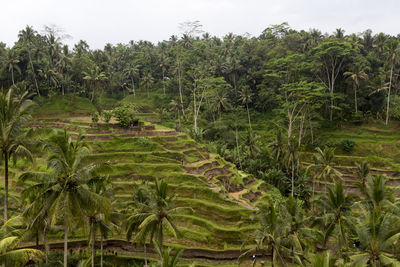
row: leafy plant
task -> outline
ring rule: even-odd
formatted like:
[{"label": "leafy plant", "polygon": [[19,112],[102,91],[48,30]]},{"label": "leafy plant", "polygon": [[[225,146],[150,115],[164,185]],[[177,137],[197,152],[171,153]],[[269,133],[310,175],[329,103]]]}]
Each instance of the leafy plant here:
[{"label": "leafy plant", "polygon": [[97,124],[99,120],[99,113],[98,112],[94,112],[96,113],[92,114],[92,118],[91,119],[94,124]]},{"label": "leafy plant", "polygon": [[348,153],[351,153],[354,149],[355,143],[354,141],[345,139],[341,142],[341,146],[344,151]]},{"label": "leafy plant", "polygon": [[112,112],[114,116],[117,120],[119,123],[121,127],[127,128],[132,127],[138,124],[138,119],[135,118],[135,117],[137,110],[136,106],[129,104],[125,104],[125,105],[114,108]]},{"label": "leafy plant", "polygon": [[104,110],[102,113],[102,117],[105,123],[108,124],[110,121],[113,115],[113,111],[111,110]]}]

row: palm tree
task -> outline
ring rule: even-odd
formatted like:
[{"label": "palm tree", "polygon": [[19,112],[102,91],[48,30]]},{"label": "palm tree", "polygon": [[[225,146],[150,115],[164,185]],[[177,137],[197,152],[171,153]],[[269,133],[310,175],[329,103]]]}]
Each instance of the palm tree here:
[{"label": "palm tree", "polygon": [[321,148],[317,147],[316,149],[317,153],[313,155],[314,164],[310,165],[309,168],[314,168],[318,172],[317,176],[313,175],[313,198],[314,196],[315,177],[321,180],[325,181],[325,192],[326,190],[326,182],[330,181],[333,179],[340,179],[342,175],[335,167],[335,148],[325,147],[323,151]]},{"label": "palm tree", "polygon": [[150,72],[148,73],[142,77],[142,84],[145,89],[146,87],[147,93],[148,98],[149,96],[149,89],[154,83],[154,79],[151,74]]},{"label": "palm tree", "polygon": [[40,97],[40,93],[33,64],[32,57],[32,49],[33,42],[36,37],[36,31],[34,31],[32,27],[28,26],[26,26],[26,28],[19,33],[19,38],[22,39],[22,40],[26,47],[28,53],[29,61],[31,68],[32,73],[34,80],[35,85],[38,97],[39,95]]},{"label": "palm tree", "polygon": [[386,44],[385,49],[385,54],[387,58],[390,65],[390,74],[388,90],[387,98],[387,102],[386,119],[385,123],[387,126],[389,119],[390,97],[390,96],[392,84],[393,72],[395,65],[399,63],[400,55],[400,48],[399,43],[397,40],[393,40]]},{"label": "palm tree", "polygon": [[246,105],[247,112],[249,124],[250,130],[252,129],[251,127],[251,123],[249,111],[248,105],[252,100],[253,95],[254,95],[251,91],[250,87],[248,86],[244,86],[240,92],[239,91],[239,96],[242,103]]},{"label": "palm tree", "polygon": [[17,248],[18,244],[22,239],[25,232],[21,229],[22,219],[21,217],[14,217],[3,224],[0,228],[0,263],[4,266],[24,266],[29,261],[39,261],[45,256],[40,250],[32,249],[23,249]]},{"label": "palm tree", "polygon": [[84,77],[83,78],[83,79],[88,81],[89,85],[89,87],[92,87],[92,91],[91,102],[93,102],[96,88],[98,86],[107,79],[107,77],[105,73],[101,71],[99,67],[97,65],[93,65],[89,72],[83,72]]},{"label": "palm tree", "polygon": [[284,134],[283,136],[282,131],[277,131],[275,135],[274,140],[267,146],[271,147],[271,154],[273,155],[273,159],[274,159],[277,165],[277,169],[281,169],[280,166],[281,162],[282,163],[284,155],[285,145],[286,143],[284,139]]},{"label": "palm tree", "polygon": [[343,186],[340,181],[335,183],[333,187],[328,187],[327,194],[322,195],[318,201],[324,209],[324,213],[320,219],[322,223],[325,227],[324,244],[326,244],[330,236],[334,233],[336,233],[337,247],[339,258],[342,258],[342,247],[347,243],[346,232],[348,232],[346,227],[349,227],[352,223],[352,218],[350,215],[351,208],[355,199],[345,194]]},{"label": "palm tree", "polygon": [[343,74],[349,78],[347,79],[351,79],[353,83],[354,95],[355,111],[357,114],[358,110],[357,97],[357,92],[359,88],[361,80],[367,80],[368,78],[368,76],[363,69],[360,69],[359,65],[357,69],[352,72],[346,72]]},{"label": "palm tree", "polygon": [[8,221],[8,197],[9,175],[9,161],[11,157],[15,160],[19,157],[23,156],[33,161],[32,156],[27,147],[27,143],[24,136],[23,129],[26,124],[31,120],[31,109],[34,104],[34,102],[29,99],[30,95],[26,92],[21,96],[19,97],[15,95],[12,88],[6,92],[2,91],[0,95],[0,142],[1,156],[4,161],[5,177],[4,183],[5,181],[4,214],[4,221]]},{"label": "palm tree", "polygon": [[176,237],[179,232],[173,221],[175,218],[184,213],[192,212],[192,208],[182,207],[174,207],[175,195],[168,196],[168,184],[163,180],[160,181],[156,180],[155,185],[155,190],[150,193],[150,199],[144,203],[144,207],[141,206],[140,213],[136,213],[130,216],[127,221],[128,225],[127,237],[129,240],[133,232],[137,232],[134,239],[141,242],[145,240],[150,233],[150,241],[157,241],[162,247],[164,236],[164,231],[167,230]]},{"label": "palm tree", "polygon": [[237,88],[238,72],[242,70],[243,66],[241,65],[239,60],[235,58],[229,57],[225,63],[223,67],[224,73],[229,74],[232,76],[232,80],[235,93],[235,97],[237,93]]},{"label": "palm tree", "polygon": [[360,163],[356,163],[356,175],[359,180],[360,180],[361,184],[361,188],[365,193],[366,183],[367,180],[370,176],[370,170],[369,165],[367,161],[364,161]]},{"label": "palm tree", "polygon": [[244,139],[244,144],[246,145],[247,149],[247,155],[251,158],[255,158],[258,154],[260,152],[260,148],[258,143],[259,139],[259,136],[254,133],[250,130],[249,130],[245,136]]},{"label": "palm tree", "polygon": [[380,210],[386,207],[391,207],[391,203],[393,202],[393,196],[390,188],[386,185],[387,181],[383,176],[379,175],[368,178],[364,193],[366,198],[365,200],[369,205],[375,209]]},{"label": "palm tree", "polygon": [[136,95],[134,81],[136,77],[137,79],[140,75],[139,66],[132,64],[130,64],[124,71],[125,77],[130,79],[131,81],[132,88],[134,96]]},{"label": "palm tree", "polygon": [[21,70],[19,66],[18,65],[19,61],[16,55],[15,54],[14,50],[9,50],[7,54],[7,59],[6,59],[8,67],[9,72],[10,70],[12,80],[12,84],[15,85],[14,76],[14,70],[21,74]]},{"label": "palm tree", "polygon": [[254,238],[256,242],[256,247],[248,250],[242,254],[239,258],[239,264],[251,255],[258,251],[267,252],[265,251],[270,251],[271,259],[271,266],[273,267],[277,264],[286,266],[286,261],[283,256],[282,253],[283,246],[282,243],[287,233],[286,234],[287,227],[282,227],[285,222],[281,220],[279,214],[280,208],[277,203],[263,203],[258,206],[257,216],[257,220],[260,224],[258,229],[254,233]]},{"label": "palm tree", "polygon": [[173,267],[178,266],[178,261],[180,257],[183,252],[183,249],[176,249],[172,255],[172,253],[171,248],[166,249],[162,247],[159,243],[155,241],[154,246],[156,250],[160,257],[160,260],[158,266],[161,267]]},{"label": "palm tree", "polygon": [[180,112],[182,109],[182,107],[181,102],[175,100],[171,100],[170,104],[172,109],[172,110],[177,112],[178,121],[179,125],[179,131],[181,128],[181,123]]},{"label": "palm tree", "polygon": [[353,266],[365,266],[369,265],[374,267],[379,266],[400,266],[400,263],[397,259],[397,253],[392,249],[397,245],[400,238],[400,221],[399,217],[392,214],[388,211],[378,210],[374,208],[372,209],[368,206],[362,208],[360,217],[353,222],[355,232],[360,242],[360,252],[350,256]]},{"label": "palm tree", "polygon": [[106,199],[92,191],[88,184],[91,179],[96,176],[99,171],[104,170],[104,165],[89,164],[84,161],[86,156],[90,153],[89,147],[85,141],[85,135],[79,134],[75,143],[65,130],[63,132],[53,135],[49,139],[44,145],[43,150],[48,151],[47,166],[50,172],[25,172],[19,177],[22,182],[30,181],[32,184],[26,191],[36,192],[37,196],[36,200],[40,208],[38,214],[47,214],[50,222],[54,222],[61,217],[63,222],[64,238],[64,267],[67,267],[68,245],[68,234],[72,225],[84,225],[84,221],[85,215],[94,209],[105,210],[107,201]]},{"label": "palm tree", "polygon": [[231,106],[229,102],[228,93],[227,94],[226,90],[220,89],[216,89],[218,90],[214,90],[211,97],[212,102],[211,105],[211,110],[215,112],[221,117],[222,112],[230,108]]}]

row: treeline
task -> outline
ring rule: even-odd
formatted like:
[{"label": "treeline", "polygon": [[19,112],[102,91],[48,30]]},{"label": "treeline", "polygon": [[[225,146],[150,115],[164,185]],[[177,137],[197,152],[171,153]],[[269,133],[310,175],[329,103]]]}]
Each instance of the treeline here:
[{"label": "treeline", "polygon": [[[182,114],[190,111],[196,122],[198,115],[215,119],[215,115],[226,110],[228,106],[249,108],[261,112],[279,109],[288,104],[293,112],[307,113],[306,120],[312,121],[317,115],[330,120],[358,120],[371,116],[386,119],[400,116],[397,109],[399,82],[399,38],[382,33],[374,34],[369,30],[359,34],[346,35],[344,29],[338,29],[332,34],[323,34],[317,29],[297,31],[291,28],[285,23],[267,28],[257,37],[228,34],[221,39],[207,33],[197,36],[201,25],[194,23],[188,23],[184,34],[156,44],[146,41],[132,41],[127,44],[107,45],[102,49],[91,49],[83,39],[72,47],[62,44],[62,34],[53,28],[46,27],[44,33],[40,34],[29,26],[19,32],[17,42],[11,47],[0,44],[0,87],[7,88],[12,85],[46,96],[57,94],[75,93],[95,101],[98,96],[104,94],[117,97],[130,93],[158,91],[177,101]],[[310,104],[292,107],[293,102]]]}]

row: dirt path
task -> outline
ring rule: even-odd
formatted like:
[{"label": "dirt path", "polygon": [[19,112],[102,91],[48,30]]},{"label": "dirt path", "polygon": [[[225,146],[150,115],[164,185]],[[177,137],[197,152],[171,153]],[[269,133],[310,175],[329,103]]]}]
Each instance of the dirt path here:
[{"label": "dirt path", "polygon": [[237,192],[229,193],[229,196],[237,201],[243,206],[249,209],[253,210],[257,209],[256,208],[247,203],[247,202],[240,197],[242,195],[248,192],[248,189],[244,188],[243,190]]}]

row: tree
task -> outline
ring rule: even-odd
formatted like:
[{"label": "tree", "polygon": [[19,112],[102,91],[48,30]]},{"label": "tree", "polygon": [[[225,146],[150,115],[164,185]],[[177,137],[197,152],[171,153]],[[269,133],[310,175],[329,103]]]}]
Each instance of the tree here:
[{"label": "tree", "polygon": [[354,95],[354,99],[355,110],[356,114],[358,111],[357,96],[357,92],[359,88],[361,80],[367,80],[368,78],[368,76],[362,68],[358,65],[356,65],[355,70],[352,71],[354,72],[348,71],[350,72],[346,72],[343,74],[349,78],[347,79],[351,79],[353,83]]},{"label": "tree", "polygon": [[359,179],[361,183],[362,191],[366,192],[365,191],[366,187],[366,182],[367,180],[370,176],[370,169],[369,165],[367,161],[364,161],[360,163],[356,163],[356,175]]},{"label": "tree", "polygon": [[249,87],[250,86],[244,86],[240,92],[239,91],[239,96],[242,103],[246,105],[246,108],[248,117],[249,127],[251,131],[252,127],[251,129],[251,123],[249,111],[248,104],[251,103],[252,99],[252,98],[254,95],[251,91]]},{"label": "tree", "polygon": [[324,213],[320,219],[325,228],[324,243],[325,245],[327,243],[330,236],[334,233],[336,233],[337,248],[340,260],[342,257],[342,251],[343,245],[346,245],[347,241],[347,228],[351,226],[353,218],[351,217],[350,213],[354,200],[352,197],[346,195],[341,181],[337,181],[334,186],[327,188],[327,194],[321,196],[318,201],[324,209]]},{"label": "tree", "polygon": [[311,50],[311,53],[318,62],[317,66],[317,76],[324,84],[328,90],[330,97],[330,105],[329,107],[330,113],[329,117],[332,122],[333,118],[333,111],[335,108],[334,100],[335,86],[336,81],[344,66],[345,60],[351,55],[352,51],[350,44],[346,42],[334,41],[327,41],[320,44],[316,47]]},{"label": "tree", "polygon": [[31,68],[32,73],[36,89],[37,95],[40,96],[40,93],[35,71],[32,58],[33,43],[37,33],[36,32],[32,27],[28,26],[26,26],[26,28],[19,33],[19,37],[23,42],[25,45],[26,49],[28,53],[29,61]]},{"label": "tree", "polygon": [[15,95],[14,91],[11,87],[7,92],[2,91],[0,95],[0,141],[1,157],[4,161],[5,175],[4,184],[5,182],[4,213],[4,222],[8,221],[8,203],[9,169],[9,161],[12,157],[15,162],[18,157],[25,157],[33,161],[32,156],[28,148],[28,145],[24,136],[23,128],[31,119],[31,109],[34,104],[34,102],[29,99],[30,95],[26,92],[20,96]]},{"label": "tree", "polygon": [[142,209],[140,213],[133,214],[127,219],[128,226],[127,236],[129,240],[133,232],[137,231],[134,239],[138,241],[145,240],[149,234],[150,236],[150,240],[158,242],[161,246],[163,245],[164,233],[167,230],[176,237],[178,235],[179,231],[173,222],[174,218],[184,213],[192,212],[192,208],[182,207],[174,207],[175,195],[168,195],[168,184],[163,180],[160,181],[156,180],[155,185],[155,190],[151,192],[151,196],[149,200]]},{"label": "tree", "polygon": [[18,66],[19,60],[16,55],[14,51],[15,50],[9,49],[7,55],[7,59],[8,70],[10,71],[12,80],[12,84],[15,85],[14,76],[14,70],[16,70],[20,75],[21,73],[21,68]]},{"label": "tree", "polygon": [[183,252],[183,249],[176,249],[172,255],[172,249],[170,248],[166,249],[161,246],[157,241],[154,241],[154,246],[156,250],[160,257],[159,265],[157,266],[162,267],[173,267],[178,266],[178,261]]},{"label": "tree", "polygon": [[5,222],[0,228],[0,264],[3,264],[3,266],[25,266],[26,263],[31,260],[37,262],[43,259],[44,255],[40,250],[32,249],[25,249],[17,248],[18,244],[23,238],[25,231],[21,227],[22,221],[22,217],[15,217]]},{"label": "tree", "polygon": [[313,175],[313,198],[314,196],[315,177],[321,180],[325,180],[325,192],[326,190],[326,182],[331,181],[333,177],[335,179],[339,178],[340,179],[342,175],[339,171],[335,169],[335,148],[325,147],[323,150],[317,146],[316,151],[317,153],[313,155],[314,164],[310,165],[309,168],[313,168],[317,171],[317,175]]},{"label": "tree", "polygon": [[89,85],[90,88],[91,86],[92,92],[91,101],[92,103],[94,99],[95,91],[96,91],[98,86],[107,79],[107,77],[104,72],[103,73],[97,65],[93,65],[89,72],[83,72],[84,77],[82,78],[87,81],[88,81]]},{"label": "tree", "polygon": [[135,95],[136,95],[135,87],[134,82],[135,78],[138,78],[140,76],[139,67],[139,66],[132,64],[130,64],[124,71],[125,77],[129,78],[131,81],[132,88],[134,96]]},{"label": "tree", "polygon": [[142,77],[142,84],[144,88],[145,88],[147,92],[147,96],[149,97],[149,88],[154,84],[154,80],[150,72],[146,74]]},{"label": "tree", "polygon": [[36,200],[40,208],[39,214],[46,213],[49,217],[49,221],[56,222],[58,217],[62,219],[64,234],[64,267],[67,267],[68,251],[68,235],[72,225],[84,225],[85,214],[92,209],[103,209],[107,202],[105,198],[92,191],[88,184],[91,179],[96,176],[99,171],[104,170],[105,166],[102,164],[87,164],[84,160],[86,156],[90,153],[89,147],[85,141],[85,136],[81,134],[77,135],[77,140],[74,142],[64,129],[63,132],[52,135],[44,145],[43,150],[48,151],[47,166],[50,172],[25,172],[19,177],[22,182],[30,181],[32,184],[27,190],[37,194]]},{"label": "tree", "polygon": [[399,43],[397,40],[393,40],[391,41],[385,45],[385,55],[387,58],[388,62],[390,65],[390,74],[388,90],[387,96],[387,100],[386,117],[385,124],[387,125],[389,121],[390,98],[392,83],[393,76],[393,72],[395,65],[399,63],[400,57],[400,48]]}]

